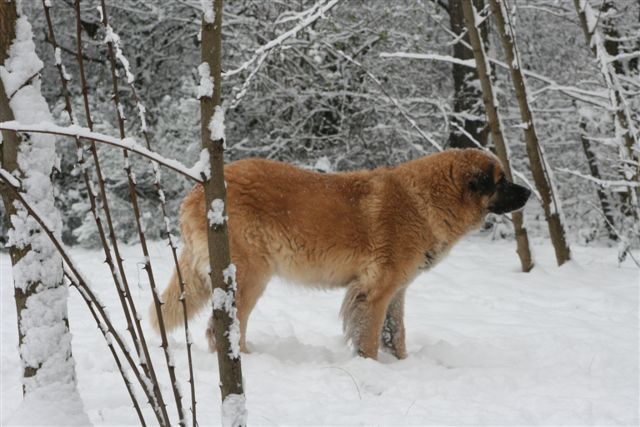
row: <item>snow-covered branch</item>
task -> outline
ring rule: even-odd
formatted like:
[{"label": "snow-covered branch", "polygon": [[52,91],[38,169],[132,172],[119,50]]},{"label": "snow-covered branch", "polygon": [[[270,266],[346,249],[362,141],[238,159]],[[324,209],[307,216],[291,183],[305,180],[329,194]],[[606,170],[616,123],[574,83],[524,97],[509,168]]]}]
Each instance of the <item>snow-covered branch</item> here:
[{"label": "snow-covered branch", "polygon": [[596,178],[590,175],[587,175],[577,171],[564,168],[556,168],[557,171],[564,173],[570,174],[591,182],[603,188],[609,188],[616,187],[627,188],[629,187],[640,188],[640,182],[637,182],[625,180],[607,180]]},{"label": "snow-covered branch", "polygon": [[168,159],[159,154],[148,149],[136,142],[134,138],[130,137],[122,139],[91,131],[87,128],[75,125],[65,127],[56,125],[51,123],[43,123],[26,125],[15,121],[9,121],[7,122],[0,122],[0,130],[6,130],[20,132],[50,134],[80,138],[121,148],[156,162],[197,182],[202,182],[201,176],[203,169],[201,162],[197,162],[191,169],[175,159]]},{"label": "snow-covered branch", "polygon": [[476,64],[474,59],[463,60],[458,58],[453,57],[449,55],[444,55],[432,53],[424,54],[420,53],[400,52],[395,52],[393,53],[381,53],[380,56],[382,58],[400,58],[409,59],[430,60],[446,62],[453,63],[465,66],[471,68],[475,68]]},{"label": "snow-covered branch", "polygon": [[[567,85],[560,84],[548,77],[531,70],[522,70],[524,75],[547,84],[547,86],[541,90],[547,91],[552,90],[557,91],[577,100],[585,102],[608,110],[609,106],[601,101],[607,97],[598,91],[591,91]],[[431,53],[391,52],[384,52],[380,54],[380,58],[391,58],[410,59],[439,61],[458,64],[466,67],[475,68],[475,61],[471,59],[469,60],[462,60],[446,55]],[[487,56],[486,60],[495,65],[507,70],[509,69],[508,63]],[[462,39],[459,43],[465,43]]]}]

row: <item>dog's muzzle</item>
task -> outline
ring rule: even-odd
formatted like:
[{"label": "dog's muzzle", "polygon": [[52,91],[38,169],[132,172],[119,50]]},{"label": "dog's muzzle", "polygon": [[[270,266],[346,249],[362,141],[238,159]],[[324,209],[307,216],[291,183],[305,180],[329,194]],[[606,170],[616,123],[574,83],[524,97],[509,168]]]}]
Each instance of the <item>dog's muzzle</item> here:
[{"label": "dog's muzzle", "polygon": [[530,190],[522,186],[510,182],[503,178],[497,185],[496,192],[493,199],[489,205],[489,211],[493,213],[500,214],[511,212],[523,208],[531,194]]}]

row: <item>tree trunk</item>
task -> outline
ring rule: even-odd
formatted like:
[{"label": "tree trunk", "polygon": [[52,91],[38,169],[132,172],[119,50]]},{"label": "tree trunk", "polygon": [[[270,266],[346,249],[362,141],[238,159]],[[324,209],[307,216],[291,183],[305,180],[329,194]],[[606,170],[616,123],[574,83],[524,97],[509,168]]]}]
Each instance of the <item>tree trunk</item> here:
[{"label": "tree trunk", "polygon": [[[67,314],[68,289],[64,282],[62,260],[55,247],[37,223],[17,200],[13,193],[0,184],[9,238],[9,246],[15,293],[20,353],[23,369],[23,403],[14,416],[17,421],[28,423],[46,418],[53,424],[89,422],[77,393],[74,361],[72,356]],[[0,121],[16,120],[28,124],[38,121],[52,121],[48,107],[39,90],[39,73],[41,65],[32,60],[35,52],[29,50],[32,37],[30,25],[13,2],[0,1],[0,66],[5,72],[0,82]],[[56,159],[52,136],[26,135],[23,140],[16,132],[2,131],[2,142],[0,150],[0,166],[20,180],[21,191],[37,210],[46,215],[47,221],[58,235],[61,229],[61,218],[54,205],[53,189],[49,178]],[[20,43],[21,49],[15,49],[9,56],[9,50],[13,42]],[[40,413],[35,416],[34,405]],[[31,77],[23,78],[25,71]],[[24,104],[31,106],[26,112]],[[11,64],[7,61],[11,55]]]},{"label": "tree trunk", "polygon": [[499,0],[490,0],[492,12],[496,22],[498,31],[509,68],[521,115],[527,152],[534,181],[542,200],[543,207],[558,265],[562,264],[571,259],[570,249],[566,240],[565,231],[562,221],[560,203],[557,192],[554,187],[552,171],[546,162],[543,149],[539,142],[535,127],[533,116],[528,101],[524,76],[521,71],[521,65],[514,39],[514,31],[510,23],[507,24],[508,15]]},{"label": "tree trunk", "polygon": [[[491,71],[486,60],[486,54],[481,36],[475,25],[471,3],[466,1],[463,5],[465,19],[476,65],[477,74],[481,83],[482,95],[489,126],[497,154],[503,166],[505,176],[509,181],[513,181],[507,144],[502,133],[501,124],[491,80]],[[522,212],[513,212],[512,217],[518,252],[523,272],[529,272],[534,266],[530,250],[529,242]]]},{"label": "tree trunk", "polygon": [[[590,140],[587,135],[587,121],[585,117],[582,117],[579,124],[581,132],[580,137],[582,145],[590,171],[591,176],[597,179],[601,179],[601,176],[595,154],[592,149]],[[603,214],[605,218],[605,226],[607,230],[609,238],[614,241],[618,239],[618,236],[613,228],[614,220],[611,209],[611,205],[606,194],[600,186],[597,186],[596,189],[598,198],[600,202]]]},{"label": "tree trunk", "polygon": [[[201,74],[210,72],[213,80],[213,92],[200,97],[202,146],[209,156],[210,173],[204,173],[206,209],[205,215],[209,218],[212,211],[218,214],[222,221],[209,221],[208,242],[210,265],[210,278],[214,300],[212,318],[212,326],[215,337],[219,369],[221,395],[223,403],[222,408],[223,424],[238,425],[246,425],[241,364],[239,349],[239,335],[231,333],[237,325],[235,302],[235,268],[231,263],[226,216],[226,192],[223,172],[224,162],[224,147],[221,98],[221,48],[222,0],[211,0],[203,2],[202,41],[202,57]],[[232,301],[232,304],[216,304],[216,296],[222,294]],[[241,402],[241,408],[231,408],[233,402]]]},{"label": "tree trunk", "polygon": [[[453,108],[455,113],[469,115],[463,119],[461,124],[465,132],[453,128],[449,136],[449,145],[454,148],[463,148],[478,147],[471,138],[475,139],[481,146],[486,146],[487,141],[486,122],[481,118],[483,114],[481,104],[481,91],[472,83],[478,80],[478,74],[475,69],[454,63],[452,67],[452,74],[454,86],[454,103]],[[462,11],[462,0],[449,0],[448,9],[450,20],[450,28],[457,36],[465,31],[465,23]],[[474,53],[460,42],[453,44],[453,57],[463,60],[474,58]],[[483,24],[480,32],[485,45],[488,40],[488,26]],[[481,10],[484,6],[484,0],[474,0],[475,6]],[[461,39],[469,44],[469,37],[466,33]]]},{"label": "tree trunk", "polygon": [[[617,10],[614,0],[604,0],[601,5],[600,10],[604,17],[602,20],[602,25],[604,36],[605,34],[604,46],[608,54],[613,57],[617,56],[618,54],[622,52],[620,39],[620,35],[616,27],[615,20],[611,13]],[[621,74],[625,74],[623,61],[618,60],[613,62],[613,66],[616,73]]]}]

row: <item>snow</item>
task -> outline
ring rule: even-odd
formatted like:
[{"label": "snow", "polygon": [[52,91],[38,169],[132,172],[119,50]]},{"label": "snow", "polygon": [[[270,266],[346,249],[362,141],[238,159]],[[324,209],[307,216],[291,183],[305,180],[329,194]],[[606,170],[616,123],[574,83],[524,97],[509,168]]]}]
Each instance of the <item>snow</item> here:
[{"label": "snow", "polygon": [[211,172],[210,157],[208,149],[202,149],[200,152],[199,158],[194,165],[192,169],[195,171],[197,171],[200,176],[207,180],[211,178]]},{"label": "snow", "polygon": [[212,303],[214,309],[225,309],[232,304],[232,300],[229,299],[229,295],[221,288],[214,288],[212,296]]},{"label": "snow", "polygon": [[314,169],[321,172],[328,173],[333,172],[333,169],[330,161],[327,156],[323,156],[318,159],[317,160],[314,165],[313,168]]},{"label": "snow", "polygon": [[35,46],[32,40],[31,26],[25,17],[20,17],[16,23],[16,38],[12,44],[9,51],[9,57],[6,59],[4,67],[0,67],[0,77],[2,80],[8,97],[11,98],[14,93],[28,80],[39,73],[44,65],[35,52]]},{"label": "snow", "polygon": [[223,280],[229,286],[228,291],[218,288],[213,289],[212,302],[214,310],[225,310],[231,319],[231,324],[225,334],[228,338],[230,346],[229,357],[233,359],[240,357],[240,327],[237,315],[237,309],[234,305],[234,296],[237,288],[236,279],[236,266],[231,262],[223,271]]},{"label": "snow", "polygon": [[224,110],[219,104],[215,108],[214,113],[210,120],[208,127],[211,133],[211,140],[216,141],[225,139]]},{"label": "snow", "polygon": [[[146,132],[148,131],[146,119],[146,107],[140,102],[136,102],[137,110],[138,110],[138,114],[141,124],[141,128],[142,132]],[[154,171],[156,167],[154,163]]]},{"label": "snow", "polygon": [[230,394],[224,399],[222,407],[222,426],[227,427],[238,427],[247,425],[246,397],[242,394]]},{"label": "snow", "polygon": [[[292,286],[277,279],[272,280],[252,315],[248,332],[249,353],[242,356],[249,425],[638,425],[638,300],[639,270],[629,261],[617,268],[616,249],[571,245],[574,260],[558,268],[549,241],[533,241],[537,267],[529,274],[520,273],[514,243],[477,236],[462,241],[440,265],[417,278],[407,291],[406,322],[409,358],[399,361],[383,352],[378,362],[357,357],[343,340],[338,312],[344,292],[311,290]],[[91,422],[97,425],[139,425],[117,368],[80,295],[72,289],[69,302],[69,316],[80,393]],[[219,424],[222,418],[216,356],[208,352],[204,335],[209,309],[192,322],[194,365],[200,425]],[[21,397],[20,364],[16,346],[15,306],[10,288],[1,287],[2,345],[2,425],[15,418]],[[109,310],[119,331],[126,325],[101,252],[75,248],[70,251],[86,274],[93,278],[94,290]],[[139,246],[122,247],[128,276],[139,281],[130,288],[138,307],[145,307],[152,301],[146,276],[138,274]],[[170,250],[164,242],[150,242],[150,254],[159,283],[167,283],[173,267]],[[169,338],[181,387],[189,389],[184,332],[178,329]],[[158,336],[153,334],[146,318],[143,325],[165,396],[172,395]],[[8,255],[0,253],[1,283],[12,280]],[[142,409],[148,421],[154,419],[150,408],[145,404]],[[177,420],[176,408],[169,408],[171,420]]]},{"label": "snow", "polygon": [[54,50],[55,65],[60,65],[62,64],[61,55],[61,49],[58,47],[57,46]]},{"label": "snow", "polygon": [[586,175],[577,171],[572,170],[565,168],[557,168],[556,170],[564,173],[568,173],[577,176],[581,177],[583,179],[590,181],[603,188],[618,187],[622,188],[631,187],[635,187],[640,188],[640,182],[636,182],[624,180],[606,180],[595,178],[590,175]]},{"label": "snow", "polygon": [[223,279],[225,283],[229,283],[231,284],[231,288],[235,291],[237,286],[236,279],[237,268],[236,268],[235,264],[231,263],[223,270]]},{"label": "snow", "polygon": [[224,209],[225,207],[223,199],[215,199],[211,202],[211,206],[207,214],[210,226],[219,226],[223,225],[228,220],[228,216],[224,215]]},{"label": "snow", "polygon": [[473,59],[462,60],[448,55],[434,54],[435,53],[425,54],[418,53],[398,52],[392,53],[381,53],[379,56],[382,58],[400,58],[413,59],[430,60],[447,62],[465,66],[472,68],[475,68],[476,64],[475,60]]},{"label": "snow", "polygon": [[198,67],[198,72],[200,77],[200,81],[197,90],[197,98],[199,99],[203,97],[213,97],[214,84],[213,79],[211,75],[209,63],[203,61]]},{"label": "snow", "polygon": [[[117,59],[122,65],[125,71],[125,74],[127,78],[127,83],[130,84],[134,83],[135,77],[130,70],[130,64],[128,60],[124,55],[121,48],[121,40],[118,34],[114,32],[110,25],[106,25],[105,30],[105,36],[104,43],[110,43],[115,51],[115,55]],[[100,9],[101,18],[102,16],[102,10]]]},{"label": "snow", "polygon": [[210,24],[214,23],[215,17],[215,12],[213,6],[213,1],[215,0],[200,0],[203,14],[203,18],[205,22]]}]

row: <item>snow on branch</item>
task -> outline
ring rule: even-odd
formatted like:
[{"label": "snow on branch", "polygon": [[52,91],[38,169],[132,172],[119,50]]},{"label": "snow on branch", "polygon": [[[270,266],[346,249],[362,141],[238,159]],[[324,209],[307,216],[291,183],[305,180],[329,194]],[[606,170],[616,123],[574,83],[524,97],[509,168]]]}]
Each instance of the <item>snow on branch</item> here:
[{"label": "snow on branch", "polygon": [[605,180],[594,177],[590,175],[586,175],[577,171],[572,170],[565,168],[556,168],[557,171],[573,175],[589,181],[594,183],[599,186],[603,188],[618,187],[631,187],[640,188],[640,182],[637,182],[625,180]]},{"label": "snow on branch", "polygon": [[[117,59],[123,67],[127,78],[127,82],[130,84],[135,81],[135,77],[130,70],[130,64],[128,60],[124,55],[121,49],[121,40],[119,36],[108,23],[105,26],[105,33],[104,43],[111,43],[115,51],[115,55]],[[101,8],[101,20],[104,20],[103,10]]]},{"label": "snow on branch", "polygon": [[323,17],[325,13],[331,10],[340,0],[332,0],[328,1],[324,0],[317,3],[309,9],[301,14],[307,16],[293,28],[255,50],[253,56],[239,67],[233,70],[222,73],[223,78],[229,77],[239,73],[249,68],[254,62],[260,58],[267,52],[282,45],[282,43],[288,39],[297,35],[297,33],[309,26],[319,19]]},{"label": "snow on branch", "polygon": [[138,144],[133,137],[129,137],[122,139],[91,131],[87,128],[75,125],[65,127],[46,122],[37,124],[25,125],[15,121],[9,121],[7,122],[0,122],[0,130],[6,130],[20,132],[50,134],[81,138],[122,148],[156,162],[197,182],[202,182],[201,174],[203,170],[202,162],[198,161],[194,166],[190,168],[176,160],[167,158]]},{"label": "snow on branch", "polygon": [[[593,91],[582,89],[576,87],[560,84],[548,77],[531,70],[523,69],[522,74],[549,85],[543,90],[555,90],[573,98],[607,109],[608,105],[601,103],[594,99],[585,98],[585,96],[601,99],[605,99],[608,97],[599,91]],[[425,54],[406,52],[383,53],[379,56],[386,58],[390,57],[412,59],[441,61],[455,63],[475,69],[475,61],[471,59],[469,60],[461,60],[445,55],[429,53]],[[486,57],[489,62],[504,69],[508,70],[509,66],[504,62],[490,57]]]},{"label": "snow on branch", "polygon": [[215,12],[213,6],[213,2],[210,0],[200,0],[202,10],[203,14],[203,18],[206,23],[213,24],[215,20]]},{"label": "snow on branch", "polygon": [[[547,84],[548,86],[538,92],[549,90],[554,90],[564,94],[570,97],[596,106],[604,109],[608,109],[609,105],[598,100],[602,99],[606,99],[607,96],[597,91],[591,91],[571,86],[560,84],[548,77],[533,71],[524,69],[522,71],[524,75]],[[412,59],[439,61],[453,63],[472,68],[476,68],[475,60],[471,59],[467,60],[461,60],[450,56],[432,53],[392,52],[384,52],[379,55],[382,58],[389,58]],[[487,56],[487,61],[508,71],[509,65],[504,62]],[[462,39],[459,43],[465,43]]]},{"label": "snow on branch", "polygon": [[380,56],[382,58],[402,58],[411,59],[430,60],[454,63],[471,68],[475,68],[476,64],[474,59],[470,59],[464,60],[453,57],[449,55],[433,54],[427,54],[404,52],[395,52],[393,53],[381,53]]}]

